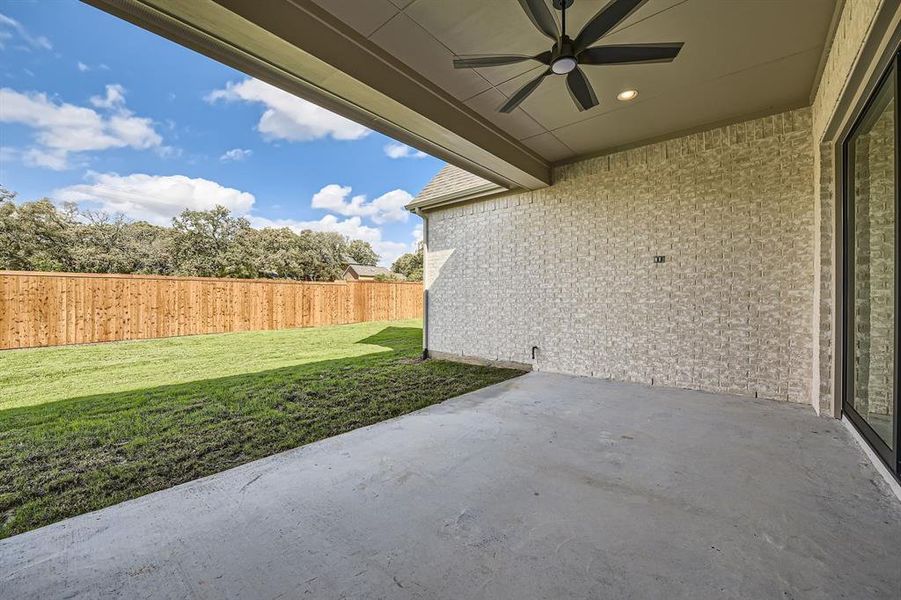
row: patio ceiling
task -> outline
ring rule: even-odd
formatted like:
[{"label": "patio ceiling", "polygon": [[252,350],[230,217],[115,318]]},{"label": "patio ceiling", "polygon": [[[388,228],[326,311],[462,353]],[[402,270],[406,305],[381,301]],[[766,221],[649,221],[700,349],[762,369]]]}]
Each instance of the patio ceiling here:
[{"label": "patio ceiling", "polygon": [[[535,62],[465,71],[451,68],[454,55],[487,54],[536,54],[549,48],[549,42],[530,22],[516,0],[371,0],[363,11],[357,1],[317,0],[323,7],[436,84],[552,163],[578,157],[704,125],[749,115],[807,105],[833,13],[834,0],[804,0],[784,2],[701,0],[650,0],[597,45],[684,41],[685,46],[675,63],[583,68],[601,100],[599,106],[583,113],[577,110],[560,78],[549,78],[509,116],[497,112],[498,106],[545,67]],[[576,0],[566,16],[570,30],[581,27],[610,0]],[[635,88],[641,93],[636,101],[627,104],[616,100],[617,92]]]},{"label": "patio ceiling", "polygon": [[[502,53],[531,55],[547,49],[550,42],[533,27],[516,0],[270,0],[264,3],[247,0],[87,0],[93,4],[401,140],[506,187],[538,188],[550,183],[551,165],[715,124],[806,105],[818,75],[837,0],[801,0],[786,2],[699,0],[649,0],[600,42],[604,44],[682,41],[686,45],[672,64],[628,65],[585,68],[601,105],[579,113],[560,79],[549,78],[509,116],[496,112],[499,105],[542,68],[532,62],[474,70],[453,70],[454,55]],[[576,0],[567,17],[570,29],[578,29],[609,0]],[[625,89],[638,89],[638,99],[627,104],[616,100],[616,94]]]}]

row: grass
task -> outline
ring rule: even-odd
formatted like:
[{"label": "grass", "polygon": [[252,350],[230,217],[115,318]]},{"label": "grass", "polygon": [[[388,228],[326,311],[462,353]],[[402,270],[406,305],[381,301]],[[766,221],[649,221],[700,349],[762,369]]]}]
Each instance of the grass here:
[{"label": "grass", "polygon": [[360,324],[320,328],[220,335],[33,350],[0,352],[0,538],[6,537],[227,469],[259,458],[406,413],[521,374],[517,371],[420,359],[421,327],[416,321]]},{"label": "grass", "polygon": [[197,336],[12,351],[0,351],[0,409],[29,406],[80,396],[120,392],[263,371],[333,359],[357,357],[386,350],[382,346],[357,342],[388,327],[422,327],[419,320],[389,322],[373,322],[342,326]]}]

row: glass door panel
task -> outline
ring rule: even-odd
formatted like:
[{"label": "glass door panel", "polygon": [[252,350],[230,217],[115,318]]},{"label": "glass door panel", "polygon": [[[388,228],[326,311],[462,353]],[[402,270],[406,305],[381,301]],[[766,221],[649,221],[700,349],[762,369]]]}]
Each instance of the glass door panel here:
[{"label": "glass door panel", "polygon": [[898,418],[896,405],[897,359],[897,198],[898,167],[897,140],[897,67],[893,67],[882,82],[846,141],[846,215],[849,232],[846,293],[848,315],[846,367],[847,385],[844,406],[845,410],[891,467],[897,469],[897,430]]}]

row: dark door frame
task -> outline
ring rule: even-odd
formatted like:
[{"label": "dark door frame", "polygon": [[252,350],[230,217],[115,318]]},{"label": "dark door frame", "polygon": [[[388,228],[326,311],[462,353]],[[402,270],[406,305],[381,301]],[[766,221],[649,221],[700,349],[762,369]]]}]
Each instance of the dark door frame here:
[{"label": "dark door frame", "polygon": [[[842,142],[842,158],[843,180],[842,200],[845,225],[843,229],[844,259],[842,283],[844,315],[842,320],[843,334],[842,361],[844,376],[842,395],[842,412],[855,426],[894,475],[901,482],[901,414],[899,403],[899,368],[898,346],[899,338],[899,268],[901,264],[901,195],[901,169],[898,161],[901,150],[901,51],[899,47],[888,66],[880,76],[878,83],[855,119],[854,123]],[[849,164],[849,144],[886,82],[890,79],[895,71],[895,101],[894,105],[895,137],[895,263],[894,300],[895,308],[894,331],[894,385],[893,396],[894,410],[893,447],[889,447],[863,418],[858,414],[849,400],[854,391],[853,336],[855,312],[853,301],[854,259],[853,245],[854,239],[854,215],[851,209],[851,194],[854,183],[854,177]]]}]

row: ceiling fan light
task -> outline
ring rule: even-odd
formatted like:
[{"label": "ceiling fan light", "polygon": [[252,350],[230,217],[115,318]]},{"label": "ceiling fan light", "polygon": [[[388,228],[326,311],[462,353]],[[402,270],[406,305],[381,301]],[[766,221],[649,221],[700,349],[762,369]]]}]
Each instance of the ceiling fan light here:
[{"label": "ceiling fan light", "polygon": [[578,64],[574,57],[561,57],[554,61],[551,66],[551,70],[556,74],[566,74],[574,70]]},{"label": "ceiling fan light", "polygon": [[629,89],[621,92],[617,95],[617,99],[625,102],[633,100],[638,96],[638,91],[633,89]]}]

